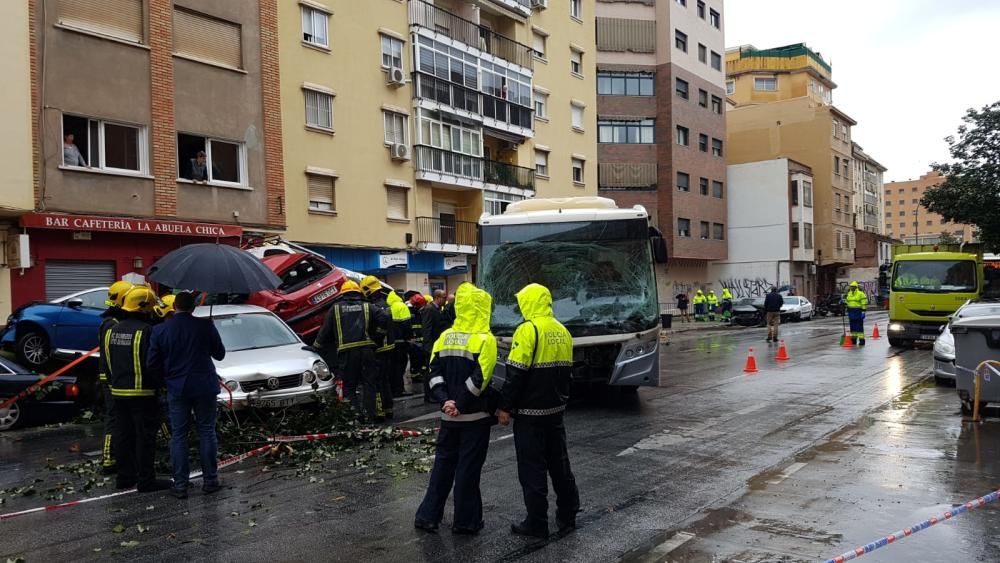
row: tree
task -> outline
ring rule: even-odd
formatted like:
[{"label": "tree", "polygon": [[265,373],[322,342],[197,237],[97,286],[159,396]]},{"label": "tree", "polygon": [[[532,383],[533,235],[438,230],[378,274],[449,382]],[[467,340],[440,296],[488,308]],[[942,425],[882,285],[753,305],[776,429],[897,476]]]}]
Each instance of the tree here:
[{"label": "tree", "polygon": [[920,203],[927,209],[942,216],[946,221],[972,225],[977,228],[979,238],[989,251],[1000,251],[1000,102],[996,102],[979,110],[969,109],[957,131],[957,136],[950,136],[945,139],[950,145],[951,163],[933,165],[946,179],[941,185],[927,190]]},{"label": "tree", "polygon": [[957,244],[962,242],[950,232],[942,231],[939,235],[939,244]]}]

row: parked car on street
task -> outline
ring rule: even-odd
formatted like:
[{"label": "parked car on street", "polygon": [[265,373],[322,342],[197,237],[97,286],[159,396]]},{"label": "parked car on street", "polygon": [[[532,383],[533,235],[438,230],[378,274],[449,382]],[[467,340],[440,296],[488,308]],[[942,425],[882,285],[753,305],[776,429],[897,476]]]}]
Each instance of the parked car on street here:
[{"label": "parked car on street", "polygon": [[787,296],[783,298],[784,303],[781,309],[781,316],[783,321],[789,320],[800,321],[813,319],[814,311],[812,303],[804,297],[798,296]]},{"label": "parked car on street", "polygon": [[815,315],[827,316],[831,315],[838,316],[843,316],[846,311],[846,307],[843,294],[836,293],[818,297],[815,306]]},{"label": "parked car on street", "polygon": [[320,356],[303,342],[295,332],[275,314],[259,306],[247,305],[221,305],[212,307],[198,307],[194,314],[200,317],[211,317],[219,332],[226,350],[226,357],[215,365],[225,388],[219,395],[219,401],[228,404],[231,396],[233,409],[238,410],[250,407],[265,408],[281,408],[313,401],[316,394],[331,393],[336,389],[330,369]]},{"label": "parked car on street", "polygon": [[34,370],[40,370],[51,358],[69,359],[93,349],[98,343],[98,330],[101,323],[100,315],[106,308],[108,287],[99,287],[64,296],[48,303],[33,303],[19,308],[9,317],[0,339],[0,346],[15,353],[17,361]]},{"label": "parked car on street", "polygon": [[957,319],[973,317],[1000,315],[1000,301],[994,300],[972,300],[960,307],[943,327],[933,346],[934,371],[935,381],[940,384],[954,383],[956,379],[955,348],[954,337],[951,332],[952,323]]},{"label": "parked car on street", "polygon": [[763,312],[763,301],[755,298],[744,298],[736,301],[733,306],[733,323],[737,325],[749,327],[760,326],[763,322],[764,317]]},{"label": "parked car on street", "polygon": [[282,281],[281,285],[273,290],[257,292],[247,297],[246,304],[260,306],[276,314],[290,326],[306,343],[311,343],[321,327],[326,313],[347,277],[342,271],[317,255],[304,253],[269,254],[261,259]]},{"label": "parked car on street", "polygon": [[[34,393],[28,395],[6,408],[0,408],[0,431],[6,431],[22,426],[30,419],[50,419],[56,417],[69,417],[74,415],[79,408],[80,389],[75,375],[63,375],[57,377]],[[0,356],[0,404],[21,392],[44,376],[32,370],[6,358]]]}]

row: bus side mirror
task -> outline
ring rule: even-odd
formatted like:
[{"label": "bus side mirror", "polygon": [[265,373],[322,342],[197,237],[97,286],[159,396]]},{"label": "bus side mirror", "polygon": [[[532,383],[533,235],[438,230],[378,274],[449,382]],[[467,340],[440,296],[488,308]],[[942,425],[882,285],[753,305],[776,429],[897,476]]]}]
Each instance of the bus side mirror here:
[{"label": "bus side mirror", "polygon": [[649,227],[649,233],[650,241],[653,257],[656,263],[661,264],[665,264],[669,261],[667,245],[665,240],[660,231],[654,227]]}]

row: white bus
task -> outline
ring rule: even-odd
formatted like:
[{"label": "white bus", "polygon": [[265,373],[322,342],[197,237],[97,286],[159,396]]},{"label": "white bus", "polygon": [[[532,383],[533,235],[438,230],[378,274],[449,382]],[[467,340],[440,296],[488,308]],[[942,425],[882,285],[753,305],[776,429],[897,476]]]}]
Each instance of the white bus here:
[{"label": "white bus", "polygon": [[653,254],[663,261],[667,260],[662,240],[651,226],[645,208],[619,209],[611,199],[595,197],[561,199],[531,199],[513,203],[500,215],[483,215],[480,221],[478,284],[493,296],[492,329],[501,344],[496,377],[504,378],[504,363],[514,330],[522,321],[515,298],[516,292],[529,283],[539,283],[551,289],[555,317],[565,325],[574,338],[574,382],[607,384],[631,388],[657,385],[659,381],[659,341],[660,321]]}]

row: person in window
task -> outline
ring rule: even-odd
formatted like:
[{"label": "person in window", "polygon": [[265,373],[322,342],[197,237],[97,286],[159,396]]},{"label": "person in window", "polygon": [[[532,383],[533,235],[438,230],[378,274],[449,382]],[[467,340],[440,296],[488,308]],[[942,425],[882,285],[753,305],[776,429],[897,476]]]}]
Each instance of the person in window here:
[{"label": "person in window", "polygon": [[84,158],[78,147],[75,144],[75,135],[72,133],[67,133],[64,137],[63,151],[64,165],[69,166],[90,167]]},{"label": "person in window", "polygon": [[189,172],[188,179],[189,179],[195,182],[202,182],[207,183],[209,179],[208,172],[207,157],[205,151],[198,151],[195,158],[189,159]]}]

